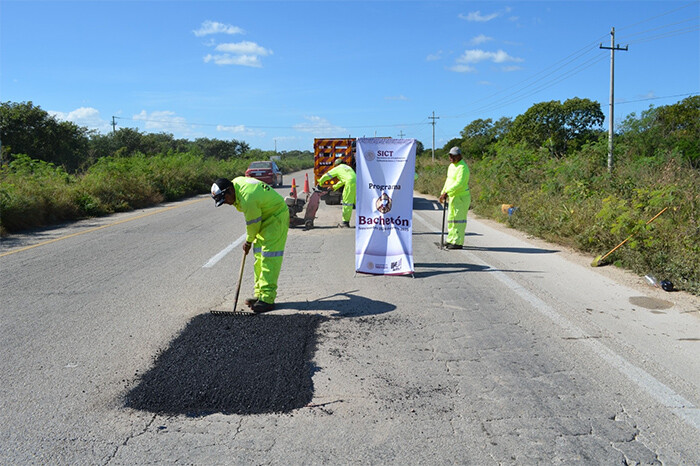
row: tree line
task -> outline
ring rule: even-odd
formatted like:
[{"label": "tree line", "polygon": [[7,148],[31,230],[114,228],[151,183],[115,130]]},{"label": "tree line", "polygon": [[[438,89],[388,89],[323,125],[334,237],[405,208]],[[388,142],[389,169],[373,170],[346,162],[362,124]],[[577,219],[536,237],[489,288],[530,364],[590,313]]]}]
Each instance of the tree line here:
[{"label": "tree line", "polygon": [[156,154],[193,152],[217,160],[225,160],[242,156],[250,151],[250,146],[245,142],[234,139],[228,140],[205,138],[198,138],[193,141],[175,138],[171,133],[143,133],[133,128],[121,128],[108,134],[102,134],[68,121],[60,121],[30,101],[21,103],[11,102],[0,103],[0,141],[2,141],[2,159],[5,164],[11,162],[16,154],[26,154],[32,158],[63,167],[68,173],[75,173],[84,170],[101,158],[111,156],[131,156],[139,153],[150,155]]},{"label": "tree line", "polygon": [[[176,152],[192,152],[218,160],[226,160],[247,154],[252,149],[245,141],[198,138],[194,140],[178,139],[167,133],[143,133],[133,128],[122,128],[108,134],[102,134],[68,121],[60,121],[31,102],[4,102],[0,104],[0,136],[3,164],[11,161],[14,154],[22,154],[63,167],[70,174],[84,169],[103,157]],[[552,101],[536,103],[521,115],[497,119],[476,119],[463,128],[459,136],[446,142],[443,151],[458,145],[467,159],[479,160],[494,155],[498,144],[534,149],[546,149],[553,158],[561,158],[574,153],[585,145],[609,137],[603,126],[605,117],[598,102],[583,98],[572,98],[564,102]],[[671,153],[694,168],[700,168],[700,97],[696,94],[670,106],[651,107],[640,115],[630,114],[617,129],[615,136],[625,149],[634,152],[637,157],[648,158]]]},{"label": "tree line", "polygon": [[[607,139],[608,135],[603,126],[605,118],[599,103],[588,99],[572,98],[564,102],[552,101],[537,103],[515,118],[504,117],[495,121],[491,119],[476,119],[463,128],[459,137],[448,141],[443,151],[458,145],[467,159],[478,160],[496,155],[497,144],[534,150],[545,149],[553,158],[562,158],[574,154],[585,145]],[[696,95],[671,105],[659,107],[651,107],[638,116],[634,113],[629,114],[617,128],[614,136],[621,150],[629,151],[635,158],[664,158],[671,154],[694,169],[700,168],[700,96]]]}]

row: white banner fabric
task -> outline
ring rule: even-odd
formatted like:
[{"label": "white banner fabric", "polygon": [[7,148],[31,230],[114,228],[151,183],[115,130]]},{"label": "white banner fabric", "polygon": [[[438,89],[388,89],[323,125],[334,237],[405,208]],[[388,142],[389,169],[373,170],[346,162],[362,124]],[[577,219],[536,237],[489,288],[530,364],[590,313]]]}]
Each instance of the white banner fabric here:
[{"label": "white banner fabric", "polygon": [[356,194],[356,272],[381,275],[399,275],[412,274],[414,270],[412,250],[412,223],[416,144],[415,139],[369,138],[358,138],[356,144],[357,189]]}]

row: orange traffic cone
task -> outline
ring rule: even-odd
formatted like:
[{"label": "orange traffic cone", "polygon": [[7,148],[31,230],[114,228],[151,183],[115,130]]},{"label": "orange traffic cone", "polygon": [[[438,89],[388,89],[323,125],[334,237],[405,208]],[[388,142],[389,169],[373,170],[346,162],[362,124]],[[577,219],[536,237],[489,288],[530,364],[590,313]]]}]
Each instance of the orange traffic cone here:
[{"label": "orange traffic cone", "polygon": [[310,194],[309,183],[308,174],[309,173],[305,174],[305,179],[303,191],[304,194]]},{"label": "orange traffic cone", "polygon": [[292,183],[291,189],[290,196],[296,199],[297,197],[297,192],[295,178],[293,178]]}]

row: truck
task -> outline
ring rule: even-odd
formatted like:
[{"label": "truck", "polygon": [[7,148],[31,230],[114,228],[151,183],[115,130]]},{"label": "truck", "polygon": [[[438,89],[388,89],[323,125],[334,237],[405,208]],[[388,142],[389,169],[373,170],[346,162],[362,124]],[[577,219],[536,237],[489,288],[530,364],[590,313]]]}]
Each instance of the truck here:
[{"label": "truck", "polygon": [[356,138],[314,138],[314,184],[323,190],[329,191],[320,198],[325,201],[327,205],[337,205],[341,203],[342,192],[342,188],[337,191],[332,190],[333,186],[339,181],[335,178],[325,182],[321,185],[319,185],[320,178],[333,167],[336,160],[341,159],[355,170],[356,166],[355,162],[356,142]]}]

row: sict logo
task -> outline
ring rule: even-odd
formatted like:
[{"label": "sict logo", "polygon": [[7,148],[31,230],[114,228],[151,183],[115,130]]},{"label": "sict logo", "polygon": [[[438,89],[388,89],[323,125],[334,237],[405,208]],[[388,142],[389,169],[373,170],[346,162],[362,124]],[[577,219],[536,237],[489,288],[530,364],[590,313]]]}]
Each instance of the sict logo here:
[{"label": "sict logo", "polygon": [[381,157],[390,157],[393,155],[393,151],[385,151],[379,150],[381,151],[377,151],[377,155]]}]

